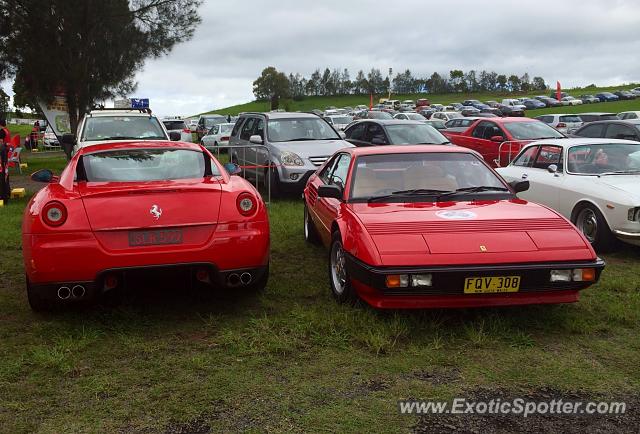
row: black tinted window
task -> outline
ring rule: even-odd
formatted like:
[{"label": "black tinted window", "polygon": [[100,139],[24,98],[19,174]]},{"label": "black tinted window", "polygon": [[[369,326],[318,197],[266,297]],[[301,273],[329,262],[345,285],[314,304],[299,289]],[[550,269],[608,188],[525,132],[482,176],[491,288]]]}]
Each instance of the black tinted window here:
[{"label": "black tinted window", "polygon": [[232,136],[235,137],[237,136],[241,126],[242,126],[244,119],[239,119],[235,124],[231,133]]},{"label": "black tinted window", "polygon": [[241,131],[240,138],[240,139],[245,140],[249,140],[250,136],[251,136],[256,119],[254,118],[249,118],[245,123]]},{"label": "black tinted window", "polygon": [[365,123],[361,123],[356,125],[355,125],[348,129],[347,129],[346,133],[346,137],[349,139],[358,140],[363,140],[366,125]]},{"label": "black tinted window", "polygon": [[615,124],[610,124],[607,128],[605,135],[605,137],[610,138],[618,139],[637,140],[638,137],[635,130],[627,125]]},{"label": "black tinted window", "polygon": [[604,124],[592,124],[594,125],[589,125],[579,130],[576,135],[584,137],[590,137],[597,138],[602,136],[603,132]]}]

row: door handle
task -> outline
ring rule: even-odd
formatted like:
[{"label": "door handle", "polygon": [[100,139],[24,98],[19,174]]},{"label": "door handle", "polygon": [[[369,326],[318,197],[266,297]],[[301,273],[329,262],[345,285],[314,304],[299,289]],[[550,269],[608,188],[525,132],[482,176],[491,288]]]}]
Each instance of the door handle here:
[{"label": "door handle", "polygon": [[528,178],[528,174],[527,173],[523,173],[521,178],[524,180]]}]

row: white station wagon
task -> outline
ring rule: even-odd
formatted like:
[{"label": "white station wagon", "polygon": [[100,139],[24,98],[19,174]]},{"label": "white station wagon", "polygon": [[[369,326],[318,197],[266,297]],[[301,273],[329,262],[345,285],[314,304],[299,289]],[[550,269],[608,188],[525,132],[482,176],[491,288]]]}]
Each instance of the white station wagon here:
[{"label": "white station wagon", "polygon": [[558,140],[541,140],[526,145],[508,167],[496,169],[507,181],[520,180],[530,180],[530,189],[517,195],[526,200],[546,205],[570,219],[582,232],[595,249],[601,251],[609,250],[614,246],[616,238],[628,243],[640,246],[640,142],[601,138],[574,138]]}]

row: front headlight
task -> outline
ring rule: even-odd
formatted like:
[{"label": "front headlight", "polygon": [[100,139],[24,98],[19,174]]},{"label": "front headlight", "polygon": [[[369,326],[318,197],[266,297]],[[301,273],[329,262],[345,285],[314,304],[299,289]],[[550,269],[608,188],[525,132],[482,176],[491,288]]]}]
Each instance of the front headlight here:
[{"label": "front headlight", "polygon": [[297,154],[290,152],[283,152],[281,155],[281,161],[283,165],[288,166],[304,166],[304,163],[302,159]]},{"label": "front headlight", "polygon": [[637,208],[633,208],[629,209],[628,214],[628,219],[629,221],[633,221],[640,222],[640,207],[635,207]]}]

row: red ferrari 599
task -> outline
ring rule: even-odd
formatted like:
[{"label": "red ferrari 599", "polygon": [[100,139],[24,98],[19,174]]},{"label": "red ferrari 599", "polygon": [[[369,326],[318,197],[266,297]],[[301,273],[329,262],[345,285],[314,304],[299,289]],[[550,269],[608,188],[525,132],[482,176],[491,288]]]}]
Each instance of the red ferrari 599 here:
[{"label": "red ferrari 599", "polygon": [[228,288],[263,288],[267,283],[269,260],[269,224],[266,209],[260,195],[250,183],[238,176],[233,176],[202,146],[190,143],[145,141],[96,145],[80,148],[58,178],[47,170],[36,171],[31,178],[49,184],[33,197],[26,208],[22,227],[23,251],[29,302],[35,311],[89,299],[125,285],[130,274],[172,272],[179,269],[189,274],[193,282]]}]

